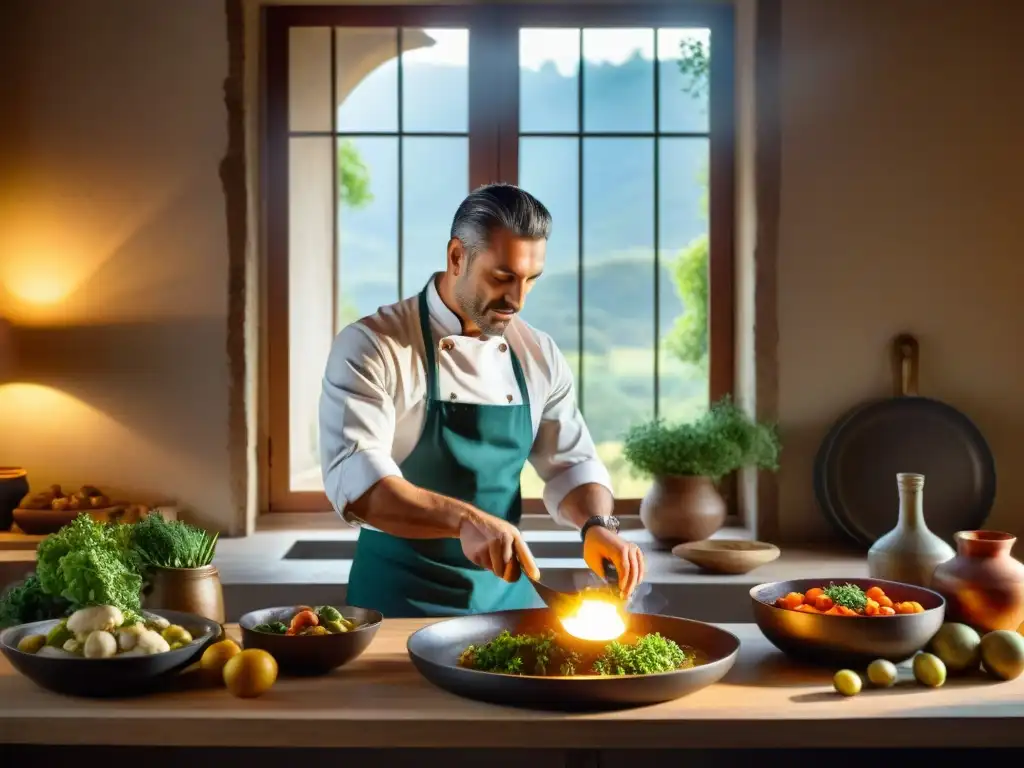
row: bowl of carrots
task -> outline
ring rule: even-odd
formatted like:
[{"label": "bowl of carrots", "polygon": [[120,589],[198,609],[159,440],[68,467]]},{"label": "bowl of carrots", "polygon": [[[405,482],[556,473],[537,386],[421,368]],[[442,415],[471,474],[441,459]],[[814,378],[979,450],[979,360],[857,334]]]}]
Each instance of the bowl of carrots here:
[{"label": "bowl of carrots", "polygon": [[811,578],[768,583],[755,586],[750,592],[755,621],[766,638],[781,651],[802,661],[832,665],[865,665],[878,658],[897,663],[909,658],[926,646],[941,626],[945,615],[945,600],[939,593],[919,586],[877,579]]}]

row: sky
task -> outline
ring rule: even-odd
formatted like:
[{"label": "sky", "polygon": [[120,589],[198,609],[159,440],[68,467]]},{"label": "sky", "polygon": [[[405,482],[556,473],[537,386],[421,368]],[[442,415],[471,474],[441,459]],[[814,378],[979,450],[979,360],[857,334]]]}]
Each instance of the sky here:
[{"label": "sky", "polygon": [[[541,29],[532,28],[520,30],[520,68],[537,70],[547,61],[553,62],[563,77],[576,73],[580,56],[578,29]],[[643,58],[652,59],[654,51],[654,29],[633,28],[629,29],[586,29],[583,36],[584,57],[588,62],[622,64],[639,50]],[[452,29],[423,29],[425,33],[437,41],[436,45],[407,52],[403,61],[459,65],[466,65],[468,58],[468,31]],[[679,59],[681,42],[684,38],[700,38],[707,43],[710,31],[706,29],[659,29],[658,34],[658,60]]]}]

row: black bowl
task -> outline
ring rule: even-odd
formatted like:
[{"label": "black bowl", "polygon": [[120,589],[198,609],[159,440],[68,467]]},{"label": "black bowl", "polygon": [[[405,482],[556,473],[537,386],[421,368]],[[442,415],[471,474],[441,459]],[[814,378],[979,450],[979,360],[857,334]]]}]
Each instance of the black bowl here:
[{"label": "black bowl", "polygon": [[18,642],[27,635],[47,634],[59,620],[40,621],[9,628],[0,633],[0,649],[15,669],[43,688],[62,694],[89,697],[123,697],[147,694],[166,684],[180,672],[197,661],[207,646],[221,636],[222,628],[217,622],[197,615],[175,611],[146,609],[145,613],[160,616],[189,630],[195,640],[185,647],[147,656],[128,656],[103,659],[65,658],[27,653],[17,649]]},{"label": "black bowl", "polygon": [[354,607],[337,607],[342,616],[359,624],[357,628],[348,632],[328,635],[298,636],[287,636],[254,631],[252,627],[272,621],[281,621],[288,623],[301,606],[267,608],[244,614],[239,621],[244,648],[260,648],[271,654],[277,662],[281,672],[293,675],[316,675],[325,674],[350,662],[362,654],[371,643],[383,620],[382,614],[376,611]]},{"label": "black bowl", "polygon": [[[945,614],[945,599],[937,592],[913,585],[877,579],[851,578],[808,578],[757,585],[750,592],[755,621],[766,638],[781,651],[797,659],[815,664],[857,666],[862,667],[877,659],[885,659],[897,664],[909,658],[926,646],[942,625]],[[831,584],[855,584],[865,590],[877,585],[895,602],[916,601],[925,608],[923,613],[880,617],[831,615],[807,613],[776,607],[774,601],[790,592],[804,592],[811,588]]]},{"label": "black bowl", "polygon": [[458,657],[468,645],[487,642],[505,630],[515,633],[541,632],[559,623],[548,609],[526,609],[457,617],[436,622],[413,633],[407,641],[408,653],[418,671],[432,684],[463,697],[497,704],[556,711],[594,711],[629,708],[674,700],[700,690],[719,681],[730,671],[738,655],[740,642],[736,636],[714,625],[687,619],[650,614],[628,614],[630,632],[640,635],[655,632],[678,643],[700,650],[707,657],[704,663],[687,669],[644,675],[600,676],[545,676],[498,674],[459,666]]}]

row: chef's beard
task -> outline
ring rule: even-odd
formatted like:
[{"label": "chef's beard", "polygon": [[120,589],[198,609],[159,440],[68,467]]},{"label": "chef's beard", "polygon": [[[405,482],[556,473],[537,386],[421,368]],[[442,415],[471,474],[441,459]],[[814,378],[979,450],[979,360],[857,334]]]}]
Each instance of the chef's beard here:
[{"label": "chef's beard", "polygon": [[482,334],[488,336],[503,336],[511,320],[499,321],[495,322],[488,317],[489,310],[512,310],[516,309],[502,301],[487,303],[487,298],[472,294],[472,282],[467,274],[457,280],[455,286],[455,297],[461,311],[468,318],[480,329]]}]

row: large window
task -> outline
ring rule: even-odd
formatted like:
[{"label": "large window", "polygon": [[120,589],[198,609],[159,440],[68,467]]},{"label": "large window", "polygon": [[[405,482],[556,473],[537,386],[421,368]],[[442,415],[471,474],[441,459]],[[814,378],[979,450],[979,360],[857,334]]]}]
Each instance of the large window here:
[{"label": "large window", "polygon": [[[575,372],[580,407],[613,477],[620,514],[634,512],[648,482],[634,477],[621,457],[621,436],[630,425],[649,418],[690,419],[733,388],[733,66],[731,9],[723,5],[620,6],[273,7],[265,9],[265,187],[267,237],[270,506],[275,511],[326,510],[318,452],[317,410],[321,379],[332,338],[347,323],[419,290],[433,272],[443,268],[449,227],[457,204],[474,186],[491,181],[516,182],[542,199],[555,217],[545,273],[527,300],[523,317],[554,337]],[[529,465],[522,476],[527,511],[539,511],[542,484]]]}]

